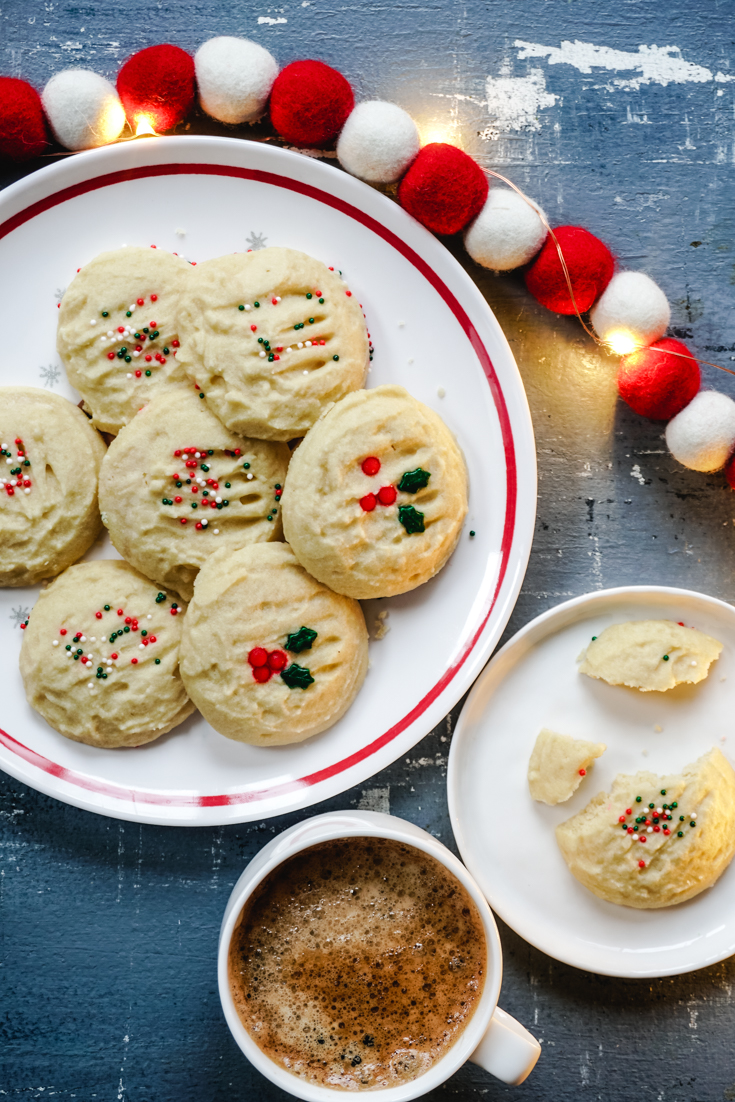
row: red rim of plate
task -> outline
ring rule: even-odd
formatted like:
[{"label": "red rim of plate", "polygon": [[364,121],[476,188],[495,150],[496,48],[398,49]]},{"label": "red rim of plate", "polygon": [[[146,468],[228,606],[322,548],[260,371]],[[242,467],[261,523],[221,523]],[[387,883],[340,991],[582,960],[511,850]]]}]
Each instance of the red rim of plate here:
[{"label": "red rim of plate", "polygon": [[46,773],[82,789],[128,802],[185,807],[216,807],[251,803],[316,785],[349,769],[377,752],[396,738],[428,709],[455,677],[475,647],[493,611],[505,577],[514,536],[517,498],[517,474],[514,441],[507,406],[491,359],[469,316],[446,285],[420,256],[394,233],[355,206],[314,186],[268,171],[205,163],[171,163],[136,167],[104,174],[65,188],[28,206],[0,224],[0,239],[38,215],[62,203],[91,191],[136,179],[174,175],[206,175],[235,177],[264,183],[302,194],[333,208],[365,226],[392,246],[420,272],[444,301],[461,327],[481,365],[491,390],[501,430],[506,464],[506,509],[501,547],[500,569],[492,600],[479,625],[456,660],[422,699],[394,725],[366,746],[345,758],[311,774],[262,789],[206,796],[154,792],[107,783],[55,763],[0,729],[0,742],[9,751]]}]

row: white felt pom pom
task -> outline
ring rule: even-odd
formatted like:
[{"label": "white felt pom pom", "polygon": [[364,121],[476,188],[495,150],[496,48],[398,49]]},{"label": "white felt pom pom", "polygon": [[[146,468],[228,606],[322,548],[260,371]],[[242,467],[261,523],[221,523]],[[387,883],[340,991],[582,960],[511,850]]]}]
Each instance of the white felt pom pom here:
[{"label": "white felt pom pom", "polygon": [[404,110],[395,104],[377,100],[363,102],[355,107],[349,116],[341,132],[337,145],[337,156],[343,167],[353,175],[372,183],[394,183],[400,178],[415,158],[420,149],[420,139],[416,124]]},{"label": "white felt pom pom", "polygon": [[199,48],[194,59],[200,103],[205,112],[219,121],[230,124],[256,121],[263,113],[274,81],[278,73],[278,64],[268,50],[250,40],[228,36],[211,38]]},{"label": "white felt pom pom", "polygon": [[79,69],[68,69],[57,74],[46,84],[41,97],[45,111],[55,137],[62,146],[70,150],[79,150],[104,145],[114,141],[118,138],[125,124],[125,113],[114,86],[103,77],[89,70]]},{"label": "white felt pom pom", "polygon": [[484,206],[465,233],[464,243],[469,254],[479,264],[495,271],[508,271],[524,265],[539,251],[548,233],[536,209],[513,190],[492,187]]},{"label": "white felt pom pom", "polygon": [[670,308],[664,293],[657,284],[644,273],[636,272],[620,272],[613,277],[591,312],[591,320],[599,337],[612,343],[614,350],[626,354],[638,346],[651,344],[665,333],[670,321]]},{"label": "white felt pom pom", "polygon": [[722,469],[735,448],[735,402],[724,394],[713,391],[700,391],[689,404],[669,422],[666,431],[666,443],[674,458],[688,468],[702,472],[710,472]]}]

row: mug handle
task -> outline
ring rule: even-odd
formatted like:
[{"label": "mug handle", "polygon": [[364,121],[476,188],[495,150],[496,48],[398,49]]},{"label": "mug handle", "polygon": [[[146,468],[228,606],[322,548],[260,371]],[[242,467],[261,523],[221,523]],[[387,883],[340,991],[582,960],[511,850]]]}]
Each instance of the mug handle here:
[{"label": "mug handle", "polygon": [[511,1085],[518,1085],[526,1079],[533,1069],[542,1050],[539,1043],[518,1021],[497,1006],[488,1027],[478,1046],[469,1057],[470,1061],[485,1069],[504,1083]]}]

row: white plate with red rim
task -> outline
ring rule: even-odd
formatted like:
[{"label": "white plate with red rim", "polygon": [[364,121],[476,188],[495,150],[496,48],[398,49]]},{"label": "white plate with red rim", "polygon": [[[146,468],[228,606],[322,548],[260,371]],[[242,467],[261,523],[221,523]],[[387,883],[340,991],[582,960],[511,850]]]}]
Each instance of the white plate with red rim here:
[{"label": "white plate with red rim", "polygon": [[[524,939],[559,961],[599,974],[635,978],[680,974],[713,964],[735,953],[735,860],[713,887],[688,902],[662,909],[638,910],[604,902],[583,887],[569,872],[555,841],[555,826],[583,808],[599,791],[608,791],[616,774],[648,771],[660,775],[677,773],[715,745],[735,764],[732,704],[735,687],[735,608],[720,600],[691,591],[665,587],[626,587],[587,594],[557,606],[529,623],[497,653],[469,695],[454,733],[448,765],[448,795],[451,820],[460,854],[497,914]],[[612,686],[578,673],[577,658],[592,638],[611,624],[644,619],[670,619],[700,629],[725,644],[706,681],[659,694]],[[532,749],[541,727],[608,745],[570,801],[551,807],[531,800],[526,773]]]},{"label": "white plate with red rim", "polygon": [[[141,748],[108,752],[69,741],[47,726],[26,704],[18,671],[19,620],[33,604],[38,590],[0,590],[0,644],[6,665],[0,720],[0,767],[29,785],[69,803],[115,817],[152,823],[203,825],[260,819],[311,805],[365,780],[408,750],[445,716],[482,669],[513,608],[524,574],[532,540],[536,492],[535,448],[526,398],[514,360],[499,325],[475,285],[440,242],[383,195],[328,164],[262,144],[214,137],[174,137],[132,141],[66,158],[8,188],[0,196],[0,264],[7,275],[0,313],[4,344],[0,382],[49,387],[77,402],[55,352],[57,299],[80,266],[101,251],[126,245],[155,245],[198,260],[268,244],[299,248],[338,268],[363,306],[376,352],[367,386],[397,381],[441,414],[461,442],[470,472],[470,511],[453,559],[435,579],[407,596],[365,604],[369,625],[386,609],[391,632],[370,644],[371,669],[356,702],[331,730],[298,745],[267,749],[232,742],[214,732],[198,714],[169,734]],[[109,543],[94,549],[93,557],[118,557]]]}]

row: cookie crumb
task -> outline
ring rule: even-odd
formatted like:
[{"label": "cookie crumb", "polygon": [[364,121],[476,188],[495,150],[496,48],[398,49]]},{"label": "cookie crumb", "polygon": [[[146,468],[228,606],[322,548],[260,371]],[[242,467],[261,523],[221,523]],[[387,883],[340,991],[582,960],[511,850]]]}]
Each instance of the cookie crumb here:
[{"label": "cookie crumb", "polygon": [[440,398],[444,398],[446,394],[445,388],[440,386],[437,390],[437,396]]},{"label": "cookie crumb", "polygon": [[386,622],[389,615],[388,610],[383,610],[378,615],[374,624],[374,636],[376,640],[382,639],[390,630],[390,626]]},{"label": "cookie crumb", "polygon": [[649,753],[647,749],[645,749],[641,751],[643,756],[648,756],[648,752]]},{"label": "cookie crumb", "polygon": [[185,229],[181,228],[176,228],[175,232],[177,236],[186,236],[187,231]]},{"label": "cookie crumb", "polygon": [[661,725],[657,724],[655,724],[653,728],[656,733],[660,733],[663,729]]}]

